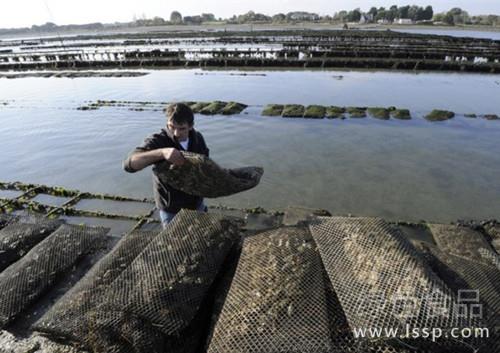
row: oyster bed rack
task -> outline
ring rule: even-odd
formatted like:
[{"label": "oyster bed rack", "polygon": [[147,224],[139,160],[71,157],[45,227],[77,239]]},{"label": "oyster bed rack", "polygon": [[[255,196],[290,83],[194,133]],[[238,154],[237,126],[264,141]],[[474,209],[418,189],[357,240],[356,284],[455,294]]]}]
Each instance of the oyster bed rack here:
[{"label": "oyster bed rack", "polygon": [[[33,184],[18,182],[0,182],[0,191],[16,191],[21,193],[12,198],[0,197],[0,213],[13,213],[21,211],[36,212],[34,213],[42,214],[47,218],[57,218],[60,216],[73,216],[103,218],[119,220],[127,220],[136,222],[131,231],[136,230],[147,223],[159,224],[159,220],[152,217],[155,211],[154,200],[150,199],[140,199],[114,195],[85,192],[74,190],[66,189],[62,187]],[[143,203],[151,206],[151,210],[147,214],[125,215],[93,210],[84,210],[76,208],[77,203],[82,200],[105,200],[123,202],[130,202]],[[33,200],[39,195],[46,195],[64,198],[69,199],[60,205],[53,205]]]},{"label": "oyster bed rack", "polygon": [[[374,69],[460,71],[500,73],[500,41],[486,39],[460,38],[448,36],[408,34],[389,31],[307,31],[210,32],[168,32],[136,34],[123,34],[108,36],[77,36],[67,45],[52,44],[52,38],[26,43],[18,41],[5,41],[0,44],[4,47],[0,54],[0,70],[31,70],[81,68],[170,67],[285,67],[308,68],[359,68]],[[103,42],[106,38],[113,41]]]}]

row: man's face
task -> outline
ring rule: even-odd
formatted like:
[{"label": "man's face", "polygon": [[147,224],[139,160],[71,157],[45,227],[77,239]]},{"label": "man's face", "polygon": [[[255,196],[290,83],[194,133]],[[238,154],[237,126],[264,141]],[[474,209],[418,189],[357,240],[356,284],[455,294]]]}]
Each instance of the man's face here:
[{"label": "man's face", "polygon": [[167,122],[167,127],[169,131],[173,134],[177,141],[181,142],[187,140],[189,135],[189,131],[192,130],[192,126],[186,123],[182,124],[178,124],[172,120],[169,119]]}]

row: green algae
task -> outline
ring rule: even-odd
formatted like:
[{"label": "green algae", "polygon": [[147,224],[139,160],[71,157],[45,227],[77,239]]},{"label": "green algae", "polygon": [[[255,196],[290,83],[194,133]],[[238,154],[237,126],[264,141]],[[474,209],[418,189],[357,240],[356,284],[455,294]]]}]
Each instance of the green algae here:
[{"label": "green algae", "polygon": [[287,104],[289,105],[285,105],[282,114],[283,117],[289,117],[294,118],[299,117],[303,117],[305,109],[303,105],[293,104]]},{"label": "green algae", "polygon": [[309,105],[305,110],[303,117],[306,118],[312,118],[319,119],[324,118],[326,113],[326,109],[324,106],[316,105]]},{"label": "green algae", "polygon": [[390,118],[390,113],[388,109],[379,107],[371,107],[367,109],[367,112],[373,117],[378,119],[387,120]]},{"label": "green algae", "polygon": [[251,214],[264,214],[268,212],[262,207],[260,206],[257,206],[257,207],[245,209],[245,212]]},{"label": "green algae", "polygon": [[404,120],[409,120],[411,119],[411,115],[409,110],[407,109],[395,109],[390,112],[390,116],[395,119]]},{"label": "green algae", "polygon": [[342,118],[345,111],[346,110],[342,107],[334,106],[330,106],[326,108],[326,118],[332,119],[337,118]]},{"label": "green algae", "polygon": [[430,113],[425,116],[425,118],[429,121],[441,121],[448,120],[454,117],[455,113],[450,111],[442,110],[435,109]]},{"label": "green algae", "polygon": [[227,104],[226,102],[218,101],[214,101],[209,104],[202,109],[201,109],[199,113],[205,115],[214,115],[220,113],[222,110]]},{"label": "green algae", "polygon": [[221,114],[224,115],[229,115],[240,114],[243,110],[247,108],[247,105],[241,103],[235,102],[230,102],[222,109]]},{"label": "green algae", "polygon": [[353,118],[365,118],[366,116],[366,108],[358,107],[348,107],[347,106],[346,111],[352,119]]},{"label": "green algae", "polygon": [[366,111],[367,109],[367,107],[355,107],[349,106],[351,107],[346,107],[345,110],[347,113],[351,113],[351,111]]},{"label": "green algae", "polygon": [[279,104],[268,104],[264,109],[261,114],[261,115],[266,116],[281,116],[284,108],[284,106]]},{"label": "green algae", "polygon": [[346,107],[346,111],[349,115],[349,117],[354,118],[364,118],[367,116],[366,113],[366,107]]},{"label": "green algae", "polygon": [[199,112],[210,104],[211,103],[205,102],[197,102],[190,106],[190,107],[194,114],[195,113],[201,113]]}]

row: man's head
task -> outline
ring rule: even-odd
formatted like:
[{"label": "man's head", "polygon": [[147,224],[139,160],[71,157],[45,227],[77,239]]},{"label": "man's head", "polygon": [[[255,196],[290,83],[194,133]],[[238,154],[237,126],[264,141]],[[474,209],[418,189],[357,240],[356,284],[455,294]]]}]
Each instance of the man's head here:
[{"label": "man's head", "polygon": [[192,110],[186,104],[180,103],[174,103],[167,106],[166,110],[167,120],[167,128],[174,136],[178,141],[184,141],[188,138],[190,129],[192,130],[194,123],[194,116]]}]

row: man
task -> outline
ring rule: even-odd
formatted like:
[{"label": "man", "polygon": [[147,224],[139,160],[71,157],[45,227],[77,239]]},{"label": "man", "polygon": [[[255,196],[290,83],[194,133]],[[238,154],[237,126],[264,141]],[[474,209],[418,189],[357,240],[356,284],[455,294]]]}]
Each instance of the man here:
[{"label": "man", "polygon": [[194,130],[194,116],[192,111],[187,105],[180,103],[169,104],[166,110],[167,120],[166,128],[146,138],[141,146],[134,149],[123,163],[124,170],[132,173],[143,169],[149,165],[153,165],[153,189],[156,206],[160,211],[160,217],[164,228],[182,208],[207,211],[202,198],[189,195],[164,183],[159,178],[156,163],[166,160],[176,166],[181,165],[186,161],[180,151],[188,151],[208,156],[209,152],[202,134]]}]

